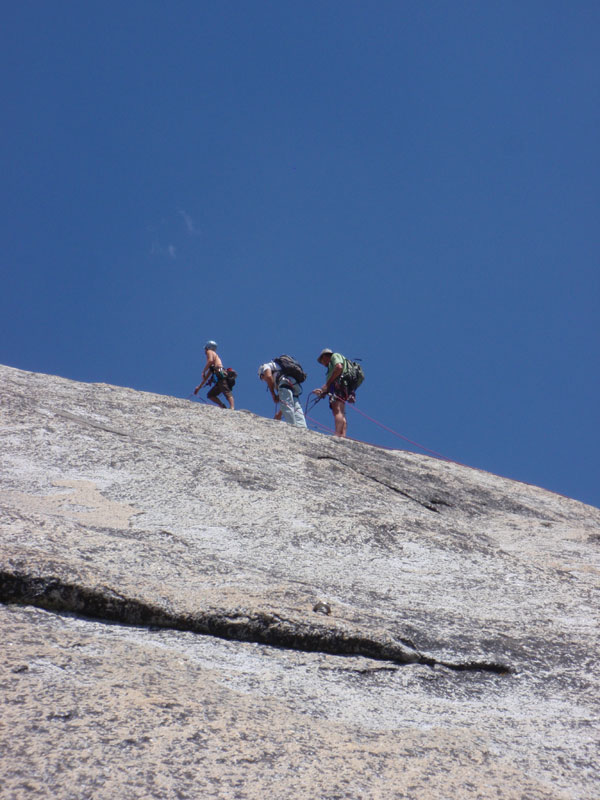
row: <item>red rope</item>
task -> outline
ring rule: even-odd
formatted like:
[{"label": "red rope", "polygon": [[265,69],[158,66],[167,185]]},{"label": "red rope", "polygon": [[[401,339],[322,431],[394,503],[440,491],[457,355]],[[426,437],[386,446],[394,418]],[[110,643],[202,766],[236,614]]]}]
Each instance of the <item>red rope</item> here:
[{"label": "red rope", "polygon": [[333,429],[317,420],[305,414],[305,418],[325,431],[329,432],[330,433],[334,433],[334,429]]},{"label": "red rope", "polygon": [[[464,466],[464,465],[436,451],[432,450],[409,438],[391,428],[368,415],[354,404],[348,403],[351,407],[365,418],[402,440],[426,452],[435,457],[451,463],[455,463]],[[308,415],[308,398],[304,414],[304,418],[320,428],[317,432],[336,433],[333,429],[316,419]],[[383,449],[394,450],[395,448],[382,445],[372,445]],[[346,399],[336,395],[331,395],[337,400],[347,403]],[[371,443],[349,437],[345,438],[362,443],[371,444]],[[283,403],[290,408],[289,404]]]},{"label": "red rope", "polygon": [[461,464],[436,451],[434,451],[410,439],[371,417],[354,405],[352,405],[353,409],[370,421],[403,440],[440,459],[453,463]]},{"label": "red rope", "polygon": [[[348,403],[352,408],[367,419],[400,439],[405,441],[439,459],[464,466],[464,465],[436,451],[434,451],[407,437],[366,414],[353,403]],[[347,400],[337,395],[331,395],[337,400],[347,403]],[[379,446],[385,449],[393,450],[394,448],[383,446]],[[344,437],[356,441],[362,441],[349,437]],[[332,431],[328,427],[327,430]]]}]

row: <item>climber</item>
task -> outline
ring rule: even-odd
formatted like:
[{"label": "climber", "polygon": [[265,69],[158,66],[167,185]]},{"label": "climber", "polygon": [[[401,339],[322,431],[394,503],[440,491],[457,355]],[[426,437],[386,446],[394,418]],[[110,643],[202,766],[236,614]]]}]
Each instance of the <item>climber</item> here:
[{"label": "climber", "polygon": [[319,355],[317,361],[327,368],[326,380],[322,387],[313,390],[314,394],[321,398],[327,395],[330,396],[329,404],[334,418],[335,428],[335,437],[346,437],[347,427],[347,421],[345,411],[346,402],[355,403],[355,391],[364,379],[364,374],[360,365],[350,361],[339,353],[334,353],[330,348],[324,348]]},{"label": "climber", "polygon": [[202,372],[202,382],[193,390],[196,395],[202,387],[209,381],[214,384],[207,394],[207,398],[222,408],[227,408],[218,395],[223,394],[226,398],[229,404],[230,409],[234,411],[234,398],[231,390],[235,380],[235,373],[232,369],[225,370],[221,360],[216,352],[217,348],[217,342],[210,340],[205,343],[206,364]]},{"label": "climber", "polygon": [[[294,426],[303,428],[307,427],[302,407],[298,398],[301,392],[300,380],[285,369],[285,361],[275,359],[260,366],[258,370],[258,375],[260,379],[265,381],[275,403],[281,404],[275,414],[275,419],[281,419]],[[281,357],[282,360],[290,357]],[[296,363],[294,359],[290,360]]]}]

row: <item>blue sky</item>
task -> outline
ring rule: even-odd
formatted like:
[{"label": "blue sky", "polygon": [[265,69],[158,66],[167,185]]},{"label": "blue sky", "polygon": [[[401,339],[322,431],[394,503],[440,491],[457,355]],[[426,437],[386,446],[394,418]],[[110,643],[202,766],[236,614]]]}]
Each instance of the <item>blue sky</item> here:
[{"label": "blue sky", "polygon": [[[205,339],[216,338],[225,363],[238,370],[236,405],[270,417],[274,407],[255,374],[258,364],[284,351],[297,355],[309,373],[306,392],[323,382],[316,356],[325,345],[362,360],[367,377],[356,403],[364,413],[426,447],[466,464],[539,485],[600,507],[599,353],[600,247],[599,225],[600,5],[596,2],[442,2],[227,0],[43,2],[24,0],[5,7],[0,43],[4,120],[1,130],[3,282],[0,307],[4,325],[0,361],[19,368],[187,397],[199,381]],[[386,447],[407,445],[351,409],[348,434]],[[329,410],[323,402],[314,409],[315,419],[330,425]]]}]

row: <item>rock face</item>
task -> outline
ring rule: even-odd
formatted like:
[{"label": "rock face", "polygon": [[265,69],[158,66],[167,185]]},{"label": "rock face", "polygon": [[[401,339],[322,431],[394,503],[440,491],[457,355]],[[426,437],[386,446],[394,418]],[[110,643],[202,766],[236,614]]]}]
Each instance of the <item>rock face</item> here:
[{"label": "rock face", "polygon": [[3,706],[0,718],[0,798],[116,799],[137,798],[383,798],[516,798],[599,798],[598,594],[600,566],[600,511],[544,490],[427,457],[336,440],[258,417],[106,385],[88,385],[0,366],[1,420],[0,660]]}]

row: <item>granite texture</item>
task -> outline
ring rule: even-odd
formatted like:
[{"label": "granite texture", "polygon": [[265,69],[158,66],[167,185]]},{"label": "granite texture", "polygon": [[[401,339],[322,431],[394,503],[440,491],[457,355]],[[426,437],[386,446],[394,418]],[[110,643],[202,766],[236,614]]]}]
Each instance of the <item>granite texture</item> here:
[{"label": "granite texture", "polygon": [[0,366],[0,619],[4,643],[0,650],[3,713],[0,717],[0,798],[120,798],[386,798],[598,799],[599,779],[598,588],[600,584],[600,510],[538,488],[432,458],[334,439],[255,416],[102,384],[85,384]]}]

